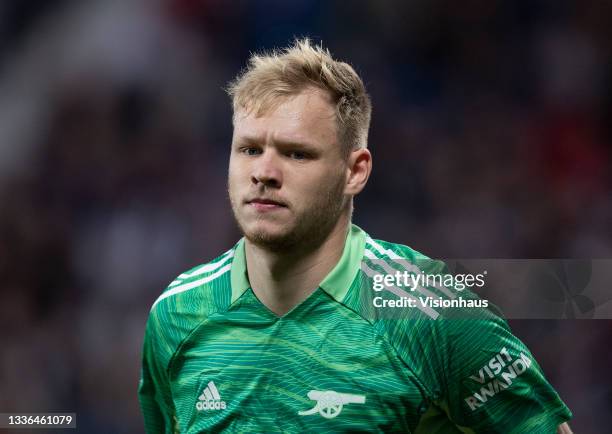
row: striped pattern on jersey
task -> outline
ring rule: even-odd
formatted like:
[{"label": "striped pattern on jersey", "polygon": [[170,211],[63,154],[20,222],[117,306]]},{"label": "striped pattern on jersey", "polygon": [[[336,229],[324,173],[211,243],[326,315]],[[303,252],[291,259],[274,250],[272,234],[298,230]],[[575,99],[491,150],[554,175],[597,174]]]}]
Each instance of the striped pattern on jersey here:
[{"label": "striped pattern on jersey", "polygon": [[[505,322],[486,310],[476,310],[470,319],[450,319],[446,310],[420,307],[402,313],[398,318],[386,315],[372,307],[372,280],[376,276],[406,271],[416,273],[444,270],[444,264],[427,258],[409,247],[373,239],[354,224],[349,230],[343,254],[338,264],[307,299],[279,318],[259,301],[248,282],[243,240],[216,259],[179,275],[153,304],[147,324],[139,396],[148,433],[251,432],[413,432],[417,433],[496,432],[553,432],[555,426],[572,417],[525,346],[511,334]],[[419,287],[414,291],[392,286],[382,291],[386,297],[457,297],[453,289],[444,287]],[[493,359],[492,366],[513,381],[505,390],[483,368]],[[512,378],[513,363],[519,368],[521,357],[529,358],[529,368]]]}]

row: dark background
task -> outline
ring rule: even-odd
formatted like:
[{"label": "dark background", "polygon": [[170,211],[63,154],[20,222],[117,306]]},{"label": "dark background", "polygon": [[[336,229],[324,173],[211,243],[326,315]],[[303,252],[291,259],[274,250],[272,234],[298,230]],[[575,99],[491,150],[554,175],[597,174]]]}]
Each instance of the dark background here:
[{"label": "dark background", "polygon": [[[143,430],[136,394],[144,324],[151,304],[176,274],[219,255],[238,240],[225,191],[231,127],[230,103],[222,88],[244,67],[250,51],[286,45],[295,35],[322,40],[335,56],[354,65],[365,81],[374,105],[370,142],[375,171],[365,191],[356,200],[355,221],[375,238],[406,244],[434,258],[612,258],[612,2],[549,0],[282,1],[161,0],[37,1],[2,0],[0,14],[0,412],[77,411],[79,431],[90,433],[135,433]],[[514,321],[510,325],[532,350],[548,377],[575,415],[571,425],[577,433],[606,433],[612,424],[612,323],[608,320]]]}]

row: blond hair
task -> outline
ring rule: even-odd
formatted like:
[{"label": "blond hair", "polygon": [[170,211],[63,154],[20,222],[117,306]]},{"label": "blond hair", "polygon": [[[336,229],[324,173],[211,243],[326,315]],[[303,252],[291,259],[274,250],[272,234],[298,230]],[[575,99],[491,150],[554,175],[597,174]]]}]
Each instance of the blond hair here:
[{"label": "blond hair", "polygon": [[328,93],[335,107],[339,138],[343,150],[346,156],[353,148],[366,148],[371,114],[371,102],[361,78],[349,64],[335,60],[328,50],[319,45],[312,45],[308,38],[294,40],[293,45],[283,49],[270,52],[252,54],[247,67],[229,84],[227,91],[232,99],[234,114],[241,109],[252,112],[257,116],[261,116],[289,97],[294,96],[309,87],[318,88]]}]

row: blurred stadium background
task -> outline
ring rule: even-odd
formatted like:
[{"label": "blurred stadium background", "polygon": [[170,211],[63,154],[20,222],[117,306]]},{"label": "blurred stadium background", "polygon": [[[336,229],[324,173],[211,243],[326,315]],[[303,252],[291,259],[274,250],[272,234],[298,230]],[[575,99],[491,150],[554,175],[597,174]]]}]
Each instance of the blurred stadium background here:
[{"label": "blurred stadium background", "polygon": [[[612,3],[607,1],[525,0],[521,1],[468,0],[350,1],[295,0],[291,1],[151,0],[46,1],[2,0],[0,12],[0,411],[77,411],[80,433],[135,433],[143,431],[136,395],[143,328],[151,303],[175,275],[228,249],[238,238],[226,199],[225,182],[231,127],[230,103],[222,88],[244,65],[250,51],[284,45],[296,35],[323,41],[337,57],[353,63],[364,78],[375,103],[370,141],[376,167],[367,189],[356,201],[355,221],[375,237],[405,243],[430,256],[444,258],[612,258]],[[612,424],[612,323],[608,321],[510,321],[514,331],[529,345],[551,381],[576,416],[571,425],[577,433],[606,433]]]}]

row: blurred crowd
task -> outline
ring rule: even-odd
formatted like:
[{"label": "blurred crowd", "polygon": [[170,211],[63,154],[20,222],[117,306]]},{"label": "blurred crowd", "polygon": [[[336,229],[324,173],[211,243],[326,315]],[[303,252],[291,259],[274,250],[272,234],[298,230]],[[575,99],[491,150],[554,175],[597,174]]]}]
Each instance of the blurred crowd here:
[{"label": "blurred crowd", "polygon": [[[370,143],[375,169],[366,190],[356,199],[354,221],[376,238],[404,243],[434,258],[612,258],[612,3],[544,0],[500,1],[487,0],[337,1],[106,0],[45,2],[5,0],[0,7],[0,347],[0,411],[77,411],[79,431],[91,433],[135,433],[143,430],[136,394],[144,323],[153,300],[176,275],[225,251],[239,238],[226,197],[226,174],[231,134],[231,107],[223,87],[242,69],[251,51],[287,45],[294,36],[309,36],[324,43],[334,55],[354,65],[365,81],[374,105]],[[612,424],[612,379],[604,374],[612,363],[612,320],[585,321],[511,321],[575,416],[572,426],[579,433],[598,433]]]}]

